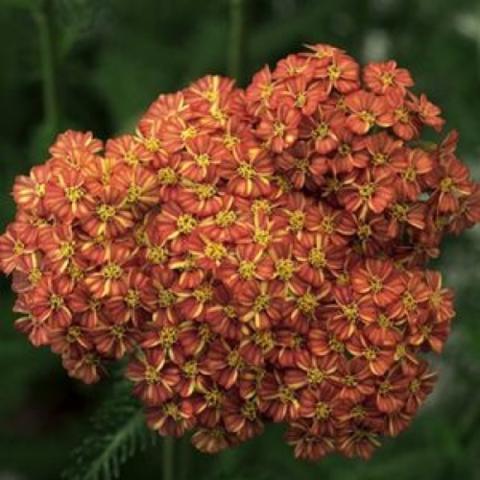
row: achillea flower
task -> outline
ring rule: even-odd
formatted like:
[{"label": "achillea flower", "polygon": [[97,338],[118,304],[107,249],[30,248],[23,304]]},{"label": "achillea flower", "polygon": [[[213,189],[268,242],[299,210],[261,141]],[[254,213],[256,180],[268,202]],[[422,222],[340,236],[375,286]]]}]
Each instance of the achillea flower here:
[{"label": "achillea flower", "polygon": [[12,191],[18,214],[0,238],[0,269],[10,276],[17,299],[14,310],[21,315],[14,325],[36,346],[51,346],[70,375],[87,383],[99,381],[112,361],[127,358],[126,374],[145,409],[148,426],[162,435],[181,436],[191,430],[193,446],[204,452],[215,453],[257,436],[270,421],[287,423],[286,440],[298,458],[316,460],[334,452],[368,459],[384,436],[396,436],[408,426],[434,386],[436,376],[422,355],[426,352],[440,353],[449,335],[454,314],[452,291],[443,286],[440,273],[427,269],[428,260],[439,256],[444,234],[459,233],[480,221],[480,189],[456,154],[458,135],[454,131],[436,144],[425,146],[421,141],[424,128],[442,129],[441,110],[423,95],[412,94],[413,78],[392,60],[361,66],[343,50],[322,43],[279,61],[272,73],[268,65],[258,72],[244,92],[230,79],[208,74],[180,92],[159,96],[140,119],[135,133],[108,140],[105,146],[90,133],[67,131],[57,137],[46,163],[17,178]]}]

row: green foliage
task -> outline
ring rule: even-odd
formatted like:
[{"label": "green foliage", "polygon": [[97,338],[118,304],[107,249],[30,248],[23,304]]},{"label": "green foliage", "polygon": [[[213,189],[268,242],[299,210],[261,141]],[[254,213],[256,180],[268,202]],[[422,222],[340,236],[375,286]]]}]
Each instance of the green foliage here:
[{"label": "green foliage", "polygon": [[[12,219],[14,211],[10,193],[14,175],[25,174],[30,166],[47,159],[47,148],[56,130],[45,120],[42,63],[38,27],[31,12],[37,8],[47,13],[51,34],[59,128],[91,129],[100,139],[131,129],[139,115],[159,93],[177,90],[202,74],[227,72],[230,38],[229,0],[140,0],[0,0],[0,230]],[[331,3],[314,0],[244,0],[244,48],[240,84],[244,85],[254,71],[299,48],[302,43],[326,42],[338,45],[365,61],[375,58],[393,58],[413,72],[418,88],[442,106],[450,128],[456,127],[461,134],[460,149],[479,180],[480,124],[480,62],[480,12],[478,0],[340,0]],[[404,480],[480,479],[480,319],[479,229],[446,244],[439,267],[444,272],[445,282],[455,287],[457,316],[445,355],[439,364],[440,382],[431,401],[406,433],[386,443],[369,463],[330,458],[315,465],[294,461],[290,450],[281,440],[282,430],[274,425],[260,438],[213,458],[193,452],[186,439],[176,450],[177,480],[271,480],[324,478],[347,480],[397,479]],[[74,444],[83,444],[68,467],[70,478],[102,478],[107,467],[112,477],[122,463],[122,479],[158,480],[162,469],[160,451],[140,448],[150,440],[136,405],[124,389],[111,391],[102,410],[108,421],[86,422],[104,391],[102,386],[85,387],[67,378],[58,359],[45,349],[34,349],[13,329],[12,300],[6,279],[0,279],[0,364],[2,371],[0,398],[0,478],[31,480],[55,480]],[[130,459],[132,444],[137,453]]]},{"label": "green foliage", "polygon": [[110,480],[120,477],[120,467],[130,458],[140,451],[155,443],[155,435],[146,426],[143,412],[139,405],[132,397],[129,385],[122,383],[112,390],[111,395],[99,409],[92,419],[90,432],[83,440],[80,446],[73,450],[71,457],[71,462],[62,475],[64,480]]}]

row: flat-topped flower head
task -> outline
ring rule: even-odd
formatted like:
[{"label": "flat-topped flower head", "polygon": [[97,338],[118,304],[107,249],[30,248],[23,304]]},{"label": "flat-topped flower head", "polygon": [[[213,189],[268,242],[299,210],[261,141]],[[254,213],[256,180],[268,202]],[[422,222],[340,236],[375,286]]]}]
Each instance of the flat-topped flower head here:
[{"label": "flat-topped flower head", "polygon": [[133,393],[145,407],[148,427],[162,435],[179,436],[190,433],[195,448],[212,454],[253,438],[273,421],[287,424],[286,440],[298,458],[314,461],[332,453],[369,458],[384,437],[397,435],[408,426],[431,391],[436,378],[423,353],[441,353],[450,331],[454,312],[453,293],[442,284],[441,273],[428,269],[428,261],[439,256],[443,235],[458,234],[480,221],[480,188],[456,153],[458,134],[454,131],[435,144],[422,141],[425,128],[439,132],[444,124],[440,109],[424,95],[411,92],[414,82],[409,72],[391,59],[362,66],[342,49],[319,43],[259,71],[244,91],[231,79],[209,74],[179,92],[159,96],[141,117],[134,132],[101,143],[89,132],[67,131],[56,138],[45,163],[18,177],[12,191],[18,213],[0,238],[0,269],[10,276],[17,298],[14,309],[21,316],[14,324],[36,346],[50,346],[70,375],[90,384],[100,380],[113,362],[125,358]]}]

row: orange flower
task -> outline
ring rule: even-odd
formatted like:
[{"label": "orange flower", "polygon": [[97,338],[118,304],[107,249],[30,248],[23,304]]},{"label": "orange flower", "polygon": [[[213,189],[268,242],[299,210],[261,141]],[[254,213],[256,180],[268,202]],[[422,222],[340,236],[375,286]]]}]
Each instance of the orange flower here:
[{"label": "orange flower", "polygon": [[28,210],[33,210],[37,209],[42,212],[43,202],[46,191],[46,186],[51,177],[51,171],[48,165],[39,165],[32,168],[29,176],[20,176],[16,177],[13,189],[13,197],[18,207],[27,209]]},{"label": "orange flower", "polygon": [[353,132],[359,135],[365,135],[373,126],[378,125],[383,127],[387,127],[393,124],[391,113],[391,108],[386,99],[368,92],[361,90],[347,96],[345,102],[350,114],[347,119],[345,125]]},{"label": "orange flower", "polygon": [[169,436],[180,437],[193,428],[196,422],[193,414],[193,410],[190,402],[183,400],[173,399],[163,403],[162,405],[151,407],[146,411],[146,418],[148,426],[153,430],[164,436]]},{"label": "orange flower", "polygon": [[414,83],[408,70],[402,68],[398,68],[396,62],[392,60],[386,62],[372,63],[366,66],[363,72],[363,77],[366,84],[370,90],[376,94],[388,95],[390,93],[395,93],[404,94],[407,88],[412,87]]},{"label": "orange flower", "polygon": [[32,314],[41,321],[46,321],[52,327],[65,327],[71,324],[72,318],[72,313],[68,306],[67,300],[72,288],[71,283],[66,276],[53,277],[52,275],[45,275],[32,292],[31,303]]},{"label": "orange flower", "polygon": [[389,304],[396,300],[401,295],[405,288],[401,277],[395,270],[393,265],[390,261],[366,259],[364,266],[360,266],[353,270],[352,275],[352,286],[355,291],[361,294],[371,294],[374,302],[381,307]]},{"label": "orange flower", "polygon": [[160,405],[173,396],[173,388],[178,380],[178,373],[176,368],[170,365],[166,364],[165,356],[161,348],[156,348],[143,351],[138,355],[136,359],[131,361],[127,368],[126,377],[134,383],[133,393],[137,396],[148,406],[155,406]]},{"label": "orange flower", "polygon": [[280,153],[285,149],[291,146],[298,137],[299,132],[298,127],[301,119],[301,115],[297,110],[289,108],[284,104],[274,113],[268,109],[266,114],[262,119],[255,131],[258,137],[266,142],[271,148],[273,152]]},{"label": "orange flower", "polygon": [[258,400],[254,398],[246,400],[241,398],[235,391],[228,393],[225,399],[224,404],[223,422],[227,431],[237,435],[241,441],[246,441],[256,436],[260,435],[263,431],[263,424],[260,418],[260,413],[258,407]]}]

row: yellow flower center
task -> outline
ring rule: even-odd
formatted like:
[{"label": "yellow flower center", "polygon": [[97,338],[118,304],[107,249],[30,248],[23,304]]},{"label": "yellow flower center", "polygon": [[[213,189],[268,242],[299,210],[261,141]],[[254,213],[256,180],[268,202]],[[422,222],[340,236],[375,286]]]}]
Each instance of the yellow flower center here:
[{"label": "yellow flower center", "polygon": [[406,171],[402,175],[404,180],[408,182],[413,182],[416,180],[417,174],[416,170],[412,167],[408,167]]},{"label": "yellow flower center", "polygon": [[389,318],[389,317],[384,314],[380,314],[377,319],[377,322],[381,328],[388,328],[391,326],[391,322]]},{"label": "yellow flower center", "polygon": [[197,221],[192,215],[188,214],[183,214],[178,217],[176,224],[177,230],[182,234],[188,234],[192,232],[197,225]]},{"label": "yellow flower center", "polygon": [[295,168],[301,172],[304,173],[306,173],[310,164],[309,160],[305,158],[301,159],[296,159],[295,162]]},{"label": "yellow flower center", "polygon": [[137,203],[142,193],[142,190],[140,186],[136,185],[130,185],[127,191],[127,202],[133,204],[133,203]]},{"label": "yellow flower center", "polygon": [[53,310],[57,310],[61,309],[64,305],[64,298],[56,294],[52,294],[49,300],[49,304],[52,309]]},{"label": "yellow flower center", "polygon": [[228,305],[223,308],[223,311],[227,318],[233,319],[237,317],[237,313],[234,307],[230,305]]},{"label": "yellow flower center", "polygon": [[254,178],[256,174],[255,170],[251,164],[245,162],[241,162],[237,168],[237,172],[239,176],[247,180],[250,180]]},{"label": "yellow flower center", "polygon": [[356,304],[352,303],[352,304],[342,306],[342,312],[345,318],[350,322],[354,322],[358,317],[359,312]]},{"label": "yellow flower center", "polygon": [[379,393],[382,395],[388,394],[391,390],[392,386],[391,385],[388,381],[381,382],[378,388]]},{"label": "yellow flower center", "polygon": [[314,415],[316,419],[321,420],[325,420],[330,416],[331,412],[331,407],[327,404],[324,402],[318,402],[315,407],[315,411]]},{"label": "yellow flower center", "polygon": [[28,276],[28,281],[33,285],[37,284],[41,279],[43,275],[41,271],[38,267],[34,267],[30,272]]},{"label": "yellow flower center", "polygon": [[162,410],[165,416],[172,418],[175,421],[179,421],[181,418],[181,414],[179,409],[177,405],[173,402],[168,402],[162,405]]},{"label": "yellow flower center", "polygon": [[339,67],[337,65],[331,64],[327,69],[328,78],[332,81],[334,81],[338,79],[341,75],[341,71]]},{"label": "yellow flower center", "polygon": [[364,357],[365,357],[367,361],[375,361],[378,355],[377,349],[373,347],[369,347],[365,349],[364,353]]},{"label": "yellow flower center", "polygon": [[366,240],[367,239],[371,236],[372,232],[371,227],[367,224],[363,224],[358,227],[357,232],[358,237],[362,240]]},{"label": "yellow flower center", "polygon": [[252,213],[264,212],[268,214],[270,214],[272,210],[272,207],[269,201],[264,199],[257,199],[253,201],[251,208]]},{"label": "yellow flower center", "polygon": [[338,353],[342,353],[345,351],[345,347],[344,343],[340,341],[335,337],[332,336],[329,340],[328,344],[330,349],[335,352]]},{"label": "yellow flower center", "polygon": [[413,393],[417,393],[421,386],[421,381],[416,378],[412,380],[409,385],[409,390]]},{"label": "yellow flower center", "polygon": [[334,232],[335,228],[335,221],[333,217],[331,216],[325,216],[322,221],[321,223],[321,227],[324,233],[328,234],[332,234]]},{"label": "yellow flower center", "polygon": [[229,227],[234,224],[237,220],[238,216],[237,215],[234,211],[229,210],[227,211],[222,211],[218,212],[215,218],[215,224],[221,228],[225,228]]},{"label": "yellow flower center", "polygon": [[159,181],[162,185],[174,185],[178,182],[178,178],[176,173],[173,168],[169,167],[165,167],[158,170],[157,177]]},{"label": "yellow flower center", "polygon": [[124,154],[124,160],[126,164],[130,166],[134,166],[138,165],[139,161],[139,158],[137,154],[132,151],[129,151]]},{"label": "yellow flower center", "polygon": [[308,258],[310,265],[316,269],[321,269],[325,267],[327,263],[325,253],[322,248],[314,247],[309,251]]},{"label": "yellow flower center", "polygon": [[162,347],[167,348],[171,348],[176,342],[178,338],[178,328],[171,326],[163,327],[159,333],[159,342]]},{"label": "yellow flower center", "polygon": [[81,188],[77,186],[73,186],[75,187],[66,187],[64,190],[66,198],[72,203],[75,203],[82,199],[82,198],[85,194],[85,191]]},{"label": "yellow flower center", "polygon": [[213,290],[212,288],[208,283],[197,288],[193,293],[194,298],[200,303],[205,303],[209,301],[213,298]]},{"label": "yellow flower center", "polygon": [[254,421],[257,417],[257,408],[254,400],[248,400],[242,405],[241,410],[241,414],[242,416],[250,421]]},{"label": "yellow flower center", "polygon": [[338,153],[343,157],[350,155],[352,151],[351,147],[349,144],[343,143],[338,148]]},{"label": "yellow flower center", "polygon": [[147,249],[146,256],[148,260],[152,263],[156,264],[160,264],[164,262],[167,258],[168,256],[167,251],[164,247],[160,246],[153,246],[155,247],[150,247]]},{"label": "yellow flower center", "polygon": [[273,132],[274,136],[280,137],[284,137],[283,136],[285,132],[286,126],[282,123],[278,121],[275,121],[273,125]]},{"label": "yellow flower center", "polygon": [[272,333],[269,331],[262,331],[256,333],[253,338],[255,344],[264,352],[266,352],[270,350],[274,347],[274,342]]},{"label": "yellow flower center", "polygon": [[383,288],[383,284],[382,280],[377,277],[372,277],[370,280],[370,288],[373,293],[379,293]]},{"label": "yellow flower center", "polygon": [[394,205],[392,209],[392,213],[394,217],[395,218],[399,221],[403,222],[407,220],[408,208],[408,206],[398,203],[394,204]]},{"label": "yellow flower center", "polygon": [[187,378],[191,378],[195,377],[198,373],[198,365],[197,361],[192,359],[185,362],[182,368],[183,373]]},{"label": "yellow flower center", "polygon": [[74,255],[75,251],[75,242],[61,242],[59,249],[60,254],[62,258],[70,258]]},{"label": "yellow flower center", "polygon": [[283,386],[279,388],[278,397],[281,403],[286,404],[292,403],[295,402],[295,396],[294,392],[290,388],[286,386]]},{"label": "yellow flower center", "polygon": [[209,166],[210,164],[210,157],[208,154],[204,153],[195,156],[195,161],[197,165],[201,168],[205,168]]},{"label": "yellow flower center", "polygon": [[172,291],[163,288],[158,291],[157,298],[157,300],[159,307],[163,308],[167,308],[174,304],[176,301],[177,297]]},{"label": "yellow flower center", "polygon": [[116,209],[114,206],[106,204],[102,204],[97,207],[96,212],[98,216],[103,223],[107,222],[116,215]]},{"label": "yellow flower center", "polygon": [[300,210],[295,210],[297,211],[292,212],[289,217],[289,224],[292,231],[297,232],[301,231],[304,227],[305,219],[305,214],[304,212]]},{"label": "yellow flower center", "polygon": [[155,152],[159,151],[161,147],[161,143],[160,140],[154,137],[149,137],[144,140],[144,144],[145,148],[151,152]]},{"label": "yellow flower center", "polygon": [[328,134],[330,129],[328,124],[324,122],[320,122],[315,128],[312,132],[312,137],[315,139],[324,139]]},{"label": "yellow flower center", "polygon": [[23,242],[19,240],[14,241],[13,252],[16,256],[18,256],[22,255],[25,251],[25,246]]},{"label": "yellow flower center", "polygon": [[402,302],[407,311],[412,311],[416,309],[417,303],[415,299],[412,294],[408,291],[403,294],[402,298]]},{"label": "yellow flower center", "polygon": [[223,142],[225,147],[230,150],[240,143],[240,139],[238,137],[228,134],[227,133],[224,137]]},{"label": "yellow flower center", "polygon": [[304,314],[310,315],[314,312],[318,305],[318,301],[316,297],[310,292],[306,292],[303,296],[299,297],[297,301],[297,305],[300,311]]},{"label": "yellow flower center", "polygon": [[227,254],[227,250],[226,249],[221,243],[211,242],[206,245],[205,250],[204,249],[205,256],[215,261],[219,261],[223,259]]},{"label": "yellow flower center", "polygon": [[376,188],[374,184],[372,183],[368,183],[370,184],[362,185],[359,189],[359,195],[364,199],[370,199],[375,192]]},{"label": "yellow flower center", "polygon": [[197,136],[197,131],[195,127],[191,126],[189,126],[182,131],[180,135],[181,139],[184,141],[191,139]]},{"label": "yellow flower center", "polygon": [[256,268],[256,264],[252,261],[245,260],[240,262],[238,269],[239,274],[241,278],[245,280],[249,280],[252,279],[255,274]]},{"label": "yellow flower center", "polygon": [[299,108],[302,108],[306,103],[307,97],[305,92],[299,92],[296,97],[295,100],[295,106]]},{"label": "yellow flower center", "polygon": [[218,407],[222,404],[224,396],[224,395],[221,391],[216,388],[213,389],[204,393],[205,403],[206,401],[207,406],[212,408]]},{"label": "yellow flower center", "polygon": [[270,240],[270,233],[266,230],[260,229],[256,229],[254,233],[253,239],[255,243],[257,243],[264,247],[267,246]]},{"label": "yellow flower center", "polygon": [[217,190],[215,186],[211,184],[199,184],[195,185],[194,190],[197,196],[202,200],[206,200],[215,196],[217,192]]},{"label": "yellow flower center", "polygon": [[383,165],[387,163],[387,156],[384,154],[380,152],[378,152],[373,155],[372,160],[373,164],[379,166],[379,165]]},{"label": "yellow flower center", "polygon": [[324,371],[319,369],[315,367],[308,370],[307,371],[307,380],[309,384],[313,385],[317,385],[323,382],[326,377],[326,375]]},{"label": "yellow flower center", "polygon": [[443,193],[447,193],[453,190],[455,186],[453,179],[449,177],[446,177],[442,179],[440,183],[440,189]]},{"label": "yellow flower center", "polygon": [[144,378],[147,384],[151,385],[154,384],[158,383],[159,379],[160,379],[159,374],[155,368],[150,365],[146,367],[144,374]]},{"label": "yellow flower center", "polygon": [[46,185],[42,183],[36,183],[34,187],[34,191],[37,197],[41,197],[40,198],[44,196],[46,192]]},{"label": "yellow flower center", "polygon": [[394,76],[392,73],[388,72],[384,72],[380,75],[380,79],[384,86],[389,86],[393,85],[394,81]]},{"label": "yellow flower center", "polygon": [[257,296],[253,305],[253,311],[257,313],[259,313],[267,309],[270,303],[270,296],[267,294],[261,294]]},{"label": "yellow flower center", "polygon": [[133,309],[137,307],[140,303],[140,295],[138,291],[130,288],[124,298],[125,303],[131,308]]},{"label": "yellow flower center", "polygon": [[102,273],[103,277],[108,280],[115,280],[119,279],[122,275],[123,273],[123,269],[118,264],[111,262],[110,262],[103,268]]},{"label": "yellow flower center", "polygon": [[68,328],[66,338],[67,343],[72,344],[76,342],[81,335],[81,329],[77,326],[72,326]]},{"label": "yellow flower center", "polygon": [[227,364],[231,367],[235,369],[239,369],[243,367],[244,366],[244,362],[238,351],[234,350],[227,355]]},{"label": "yellow flower center", "polygon": [[294,264],[292,260],[288,259],[282,259],[278,261],[277,261],[275,267],[276,265],[276,274],[282,281],[286,281],[290,280],[293,275],[295,269],[294,268]]},{"label": "yellow flower center", "polygon": [[374,125],[375,123],[375,116],[369,111],[365,110],[359,113],[359,118],[364,122],[370,127]]}]

